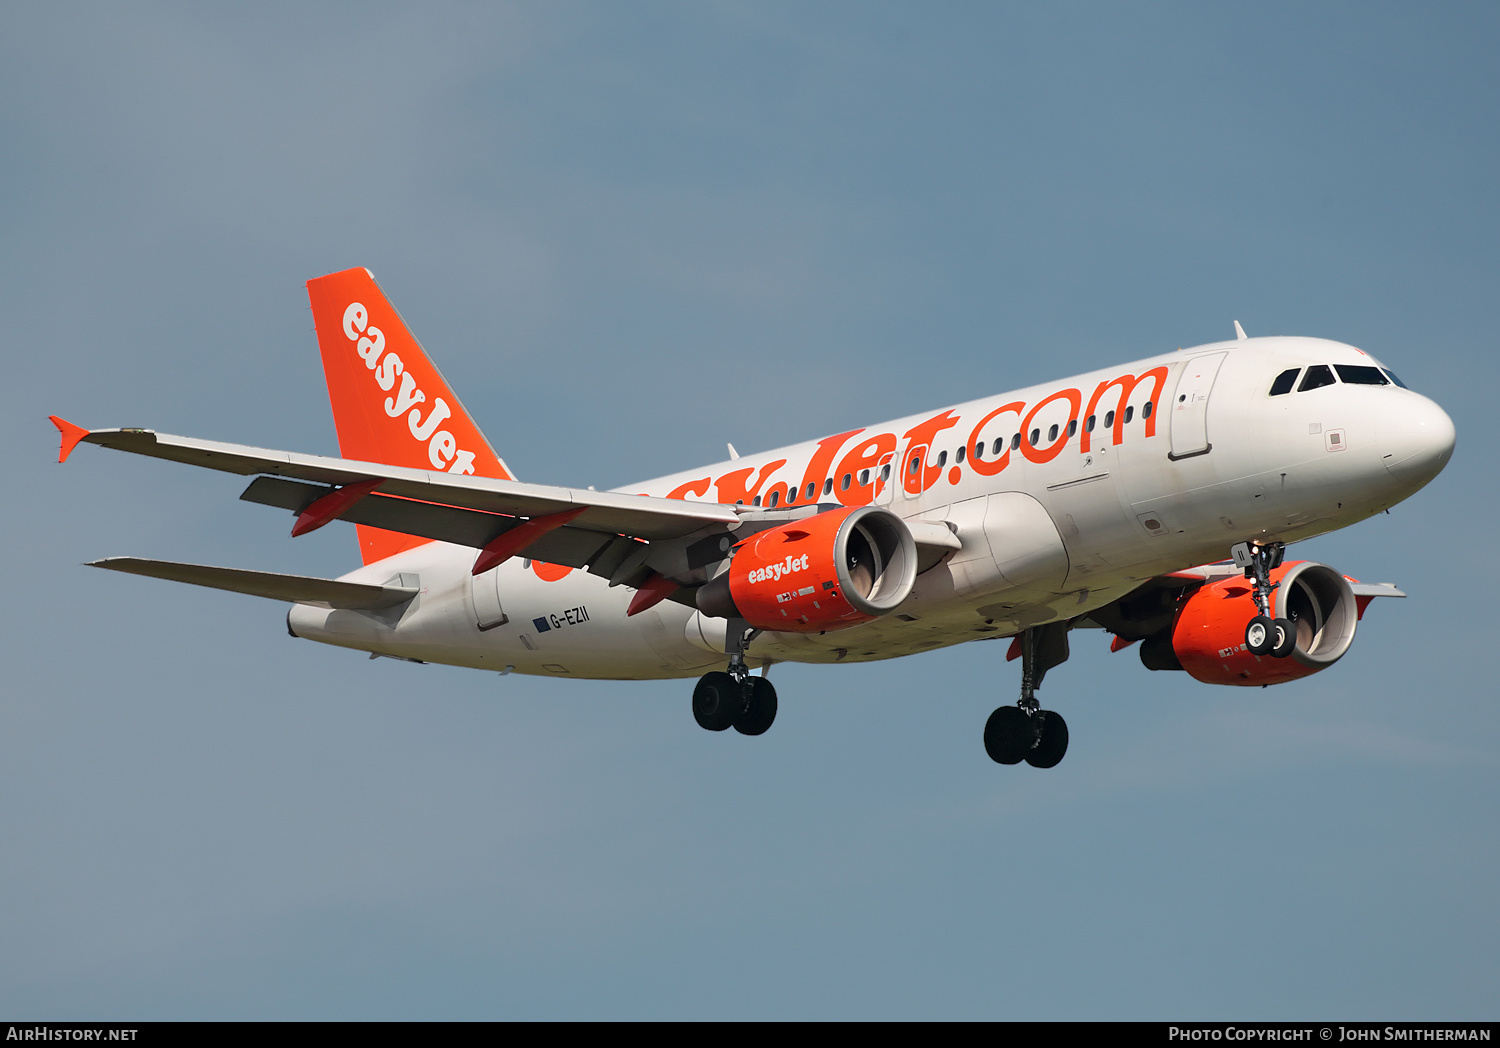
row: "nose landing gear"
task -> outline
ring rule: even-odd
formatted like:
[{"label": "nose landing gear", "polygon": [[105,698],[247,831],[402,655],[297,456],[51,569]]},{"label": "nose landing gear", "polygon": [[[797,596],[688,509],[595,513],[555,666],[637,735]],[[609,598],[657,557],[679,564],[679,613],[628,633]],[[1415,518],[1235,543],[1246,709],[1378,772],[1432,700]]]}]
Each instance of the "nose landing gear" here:
[{"label": "nose landing gear", "polygon": [[751,676],[743,658],[743,650],[757,631],[745,629],[743,623],[732,622],[727,645],[731,650],[728,671],[712,671],[700,678],[694,690],[692,704],[694,718],[702,728],[712,731],[722,731],[732,726],[741,734],[753,736],[762,734],[770,728],[776,716],[778,704],[776,690],[765,676]]},{"label": "nose landing gear", "polygon": [[1235,564],[1243,569],[1245,577],[1251,580],[1254,588],[1253,599],[1258,613],[1246,626],[1245,647],[1252,655],[1285,658],[1292,654],[1296,645],[1296,631],[1293,623],[1286,619],[1270,617],[1270,595],[1280,584],[1270,582],[1269,573],[1282,564],[1286,544],[1279,542],[1260,544],[1241,542],[1232,547],[1231,552]]},{"label": "nose landing gear", "polygon": [[997,763],[1011,765],[1024,761],[1034,767],[1049,768],[1058,764],[1066,753],[1068,742],[1068,728],[1060,714],[1042,709],[1034,693],[1048,669],[1068,658],[1067,623],[1055,623],[1046,626],[1028,629],[1020,634],[1022,666],[1022,694],[1016,706],[1002,706],[992,713],[985,726],[984,741],[986,752]]}]

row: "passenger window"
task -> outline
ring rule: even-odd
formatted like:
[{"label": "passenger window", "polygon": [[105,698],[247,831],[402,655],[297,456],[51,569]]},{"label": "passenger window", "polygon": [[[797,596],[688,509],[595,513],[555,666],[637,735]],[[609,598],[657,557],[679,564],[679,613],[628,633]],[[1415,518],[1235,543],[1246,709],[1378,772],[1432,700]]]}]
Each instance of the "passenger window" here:
[{"label": "passenger window", "polygon": [[982,459],[984,454],[985,444],[982,442],[976,444],[973,457],[978,459]]},{"label": "passenger window", "polygon": [[890,477],[891,467],[889,463],[887,463],[881,467],[881,481],[888,481]]},{"label": "passenger window", "polygon": [[1149,418],[1153,409],[1153,403],[1149,400],[1143,405],[1142,415],[1143,419]]},{"label": "passenger window", "polygon": [[1115,412],[1112,410],[1107,412],[1105,417],[1104,424],[1107,429],[1113,426],[1115,418]]},{"label": "passenger window", "polygon": [[1340,380],[1346,384],[1385,385],[1390,384],[1378,368],[1372,366],[1356,365],[1342,365],[1334,365]]},{"label": "passenger window", "polygon": [[1410,388],[1393,372],[1388,368],[1384,370],[1384,374],[1396,385],[1401,388],[1405,389]]},{"label": "passenger window", "polygon": [[1076,435],[1078,423],[1076,419],[1071,419],[1068,425],[1068,433],[1069,437]]},{"label": "passenger window", "polygon": [[1124,423],[1128,424],[1132,421],[1134,412],[1133,406],[1127,406],[1124,417]]},{"label": "passenger window", "polygon": [[920,465],[920,458],[913,456],[909,463],[909,474],[914,476],[918,473]]},{"label": "passenger window", "polygon": [[962,445],[955,451],[955,462],[960,464],[964,461],[966,452],[966,447]]},{"label": "passenger window", "polygon": [[1017,450],[1020,445],[1021,435],[1018,433],[1013,435],[1010,445],[1011,450]]},{"label": "passenger window", "polygon": [[1293,389],[1297,377],[1300,373],[1301,368],[1294,368],[1284,371],[1276,377],[1269,391],[1269,396],[1277,396],[1287,394]]},{"label": "passenger window", "polygon": [[940,469],[946,465],[948,455],[946,450],[940,452],[937,465]]},{"label": "passenger window", "polygon": [[841,490],[846,491],[850,488],[852,478],[851,474],[844,474],[841,480]]},{"label": "passenger window", "polygon": [[1096,416],[1090,415],[1087,419],[1085,425],[1085,431],[1091,433],[1094,431],[1096,422]]},{"label": "passenger window", "polygon": [[831,494],[833,487],[833,480],[831,477],[826,479],[825,480],[823,491],[825,496]]},{"label": "passenger window", "polygon": [[797,498],[797,488],[789,488],[786,501],[788,505],[794,504]]},{"label": "passenger window", "polygon": [[1000,454],[1006,443],[1005,437],[995,439],[992,453],[997,456]]},{"label": "passenger window", "polygon": [[1032,447],[1036,447],[1039,441],[1040,433],[1040,429],[1032,429],[1029,442]]},{"label": "passenger window", "polygon": [[1049,428],[1048,439],[1049,443],[1056,441],[1059,431],[1059,426],[1055,424]]},{"label": "passenger window", "polygon": [[814,498],[816,491],[816,481],[811,481],[807,484],[804,498],[810,500]]},{"label": "passenger window", "polygon": [[762,501],[761,496],[756,495],[753,500],[753,506],[759,507]]},{"label": "passenger window", "polygon": [[773,508],[777,506],[779,501],[779,491],[773,491],[770,495],[767,503],[768,507]]},{"label": "passenger window", "polygon": [[1306,374],[1298,388],[1298,392],[1307,391],[1336,383],[1336,381],[1330,368],[1326,365],[1315,365],[1308,368]]},{"label": "passenger window", "polygon": [[860,471],[859,478],[859,482],[860,486],[866,486],[869,484],[870,476],[870,471],[867,469]]}]

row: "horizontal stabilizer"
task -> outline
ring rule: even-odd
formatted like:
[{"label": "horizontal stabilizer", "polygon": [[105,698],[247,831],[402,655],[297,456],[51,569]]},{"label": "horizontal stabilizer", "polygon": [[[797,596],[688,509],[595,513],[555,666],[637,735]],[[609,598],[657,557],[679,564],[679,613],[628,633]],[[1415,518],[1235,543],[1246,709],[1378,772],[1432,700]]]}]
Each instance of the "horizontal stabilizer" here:
[{"label": "horizontal stabilizer", "polygon": [[410,600],[419,591],[415,585],[375,585],[250,570],[125,557],[112,557],[88,563],[91,566],[324,608],[366,610],[390,607]]}]

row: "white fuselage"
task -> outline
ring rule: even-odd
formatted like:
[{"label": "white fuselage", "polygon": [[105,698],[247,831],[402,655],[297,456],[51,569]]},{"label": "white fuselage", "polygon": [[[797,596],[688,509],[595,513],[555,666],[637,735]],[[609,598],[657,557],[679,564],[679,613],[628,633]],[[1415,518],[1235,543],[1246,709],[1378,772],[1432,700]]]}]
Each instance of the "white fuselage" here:
[{"label": "white fuselage", "polygon": [[[1354,346],[1319,339],[1283,337],[1210,344],[629,486],[620,491],[764,507],[880,504],[905,519],[943,524],[963,543],[919,575],[910,597],[893,613],[861,626],[822,634],[762,633],[747,651],[751,661],[837,662],[889,658],[971,640],[1012,635],[1029,626],[1085,615],[1158,575],[1225,558],[1232,544],[1249,539],[1293,541],[1340,528],[1388,508],[1423,486],[1447,463],[1455,440],[1452,422],[1433,401],[1397,385],[1334,384],[1272,396],[1272,380],[1289,369],[1320,365],[1379,366]],[[350,573],[348,581],[383,583],[399,573],[419,576],[419,596],[387,613],[294,607],[288,621],[296,636],[395,656],[494,670],[613,679],[687,677],[724,664],[724,623],[671,600],[627,618],[632,590],[588,573],[515,558],[480,576],[471,576],[476,550],[434,541]]]}]

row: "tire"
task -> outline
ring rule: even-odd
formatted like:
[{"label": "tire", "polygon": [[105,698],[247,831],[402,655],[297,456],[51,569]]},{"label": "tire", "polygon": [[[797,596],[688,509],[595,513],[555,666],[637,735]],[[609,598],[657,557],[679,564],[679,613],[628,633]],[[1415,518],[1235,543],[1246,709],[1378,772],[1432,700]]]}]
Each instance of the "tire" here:
[{"label": "tire", "polygon": [[731,726],[744,707],[744,697],[741,689],[729,674],[721,671],[715,671],[706,674],[698,681],[693,693],[692,706],[694,717],[699,726],[710,731],[723,731]]},{"label": "tire", "polygon": [[1050,768],[1056,766],[1063,758],[1067,750],[1069,738],[1066,723],[1060,715],[1051,711],[1040,711],[1037,715],[1040,725],[1040,739],[1036,747],[1025,758],[1027,763],[1036,768]]},{"label": "tire", "polygon": [[745,696],[745,707],[733,723],[735,730],[747,736],[757,736],[767,731],[774,721],[777,713],[777,695],[774,686],[764,677],[750,676],[744,682]]},{"label": "tire", "polygon": [[1273,620],[1266,616],[1256,615],[1247,626],[1245,636],[1246,649],[1252,654],[1258,656],[1269,655],[1276,641],[1276,633]]},{"label": "tire", "polygon": [[1031,718],[1019,706],[1002,706],[992,713],[985,726],[984,741],[986,752],[995,762],[1005,765],[1018,764],[1031,752],[1037,741],[1036,727]]},{"label": "tire", "polygon": [[1275,642],[1271,651],[1272,656],[1278,658],[1285,658],[1290,656],[1295,650],[1297,642],[1297,632],[1295,624],[1287,619],[1278,618],[1274,620],[1274,626]]}]

